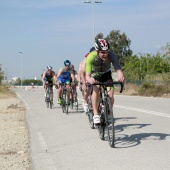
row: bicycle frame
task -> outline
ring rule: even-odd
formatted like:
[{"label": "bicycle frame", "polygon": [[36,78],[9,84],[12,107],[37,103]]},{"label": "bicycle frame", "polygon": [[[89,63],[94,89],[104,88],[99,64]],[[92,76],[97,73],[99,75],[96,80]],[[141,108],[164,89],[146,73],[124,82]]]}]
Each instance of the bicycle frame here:
[{"label": "bicycle frame", "polygon": [[64,83],[60,83],[60,84],[62,88],[61,96],[62,104],[61,103],[63,113],[69,114],[68,113],[68,101],[69,103],[68,98],[68,93],[66,85],[68,84]]},{"label": "bicycle frame", "polygon": [[[98,128],[100,139],[103,140],[105,139],[105,130],[107,130],[107,132],[108,136],[107,136],[109,144],[112,147],[114,147],[115,137],[114,122],[113,118],[114,119],[112,106],[108,93],[107,87],[114,84],[120,84],[121,86],[120,94],[123,90],[124,84],[120,82],[113,82],[109,83],[105,82],[104,83],[100,82],[92,85],[99,85],[100,95],[100,102],[98,108],[101,120],[101,121],[100,125],[97,126]],[[110,120],[109,121],[109,116],[112,119]],[[101,108],[102,106],[102,110]]]}]

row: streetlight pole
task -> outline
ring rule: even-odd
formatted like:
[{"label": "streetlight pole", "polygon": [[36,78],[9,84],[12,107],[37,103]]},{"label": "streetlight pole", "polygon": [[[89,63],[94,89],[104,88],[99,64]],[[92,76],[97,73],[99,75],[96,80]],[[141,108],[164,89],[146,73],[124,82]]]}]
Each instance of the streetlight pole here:
[{"label": "streetlight pole", "polygon": [[95,23],[94,10],[94,3],[102,3],[102,1],[97,1],[91,0],[93,1],[84,1],[84,3],[91,3],[92,5],[92,17],[93,31],[93,45],[95,41]]},{"label": "streetlight pole", "polygon": [[21,66],[21,71],[20,69],[21,73],[20,72],[21,76],[20,74],[21,79],[20,77],[21,81],[21,88],[22,86],[22,52],[18,52],[20,53],[20,57],[21,61],[20,59],[21,64],[20,62]]}]

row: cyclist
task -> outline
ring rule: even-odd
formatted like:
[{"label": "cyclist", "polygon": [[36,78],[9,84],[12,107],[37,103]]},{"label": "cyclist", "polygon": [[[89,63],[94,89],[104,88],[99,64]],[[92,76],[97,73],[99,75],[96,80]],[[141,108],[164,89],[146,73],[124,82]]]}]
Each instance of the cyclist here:
[{"label": "cyclist", "polygon": [[85,57],[81,63],[80,62],[79,71],[79,75],[81,80],[81,84],[83,96],[84,99],[83,104],[84,110],[87,114],[88,110],[88,102],[87,104],[89,93],[90,93],[90,89],[86,89],[86,74],[85,70],[86,66],[86,60],[89,54],[93,51],[95,51],[95,47],[92,47],[89,52],[85,55]]},{"label": "cyclist", "polygon": [[[72,84],[72,79],[70,76],[70,82],[73,89],[74,87],[74,89],[76,93],[75,95],[76,95],[75,99],[76,97],[75,105],[79,104],[77,102],[77,88],[76,88],[78,84],[78,75],[76,70],[75,69],[74,65],[71,64],[70,67],[73,71],[74,77],[74,84]],[[73,95],[73,97],[74,97],[74,96]]]},{"label": "cyclist", "polygon": [[[52,66],[48,65],[50,66],[47,66],[47,70],[45,71],[44,72],[42,76],[43,85],[45,92],[45,98],[46,96],[46,92],[48,84],[54,84],[53,83],[53,79],[55,75],[55,72],[51,69],[53,69]],[[52,91],[52,96],[51,97],[53,102],[53,89]],[[52,87],[53,85],[50,86]]]},{"label": "cyclist", "polygon": [[[71,63],[69,60],[65,60],[64,63],[64,67],[60,68],[57,75],[55,76],[55,80],[58,81],[59,85],[58,86],[58,104],[61,104],[62,100],[61,102],[61,94],[62,86],[61,88],[60,84],[65,83],[66,83],[66,87],[68,92],[68,96],[70,97],[70,75],[71,77],[73,82],[74,82],[74,76],[73,71],[70,67]],[[71,83],[73,84],[75,83]]]},{"label": "cyclist", "polygon": [[[94,84],[96,81],[101,82],[113,82],[112,78],[111,67],[111,63],[113,64],[114,68],[116,71],[118,77],[118,81],[123,82],[124,80],[124,76],[118,61],[118,59],[117,57],[113,52],[109,51],[110,46],[108,42],[104,39],[98,39],[95,43],[95,47],[96,51],[91,52],[88,56],[86,60],[86,82],[87,80],[90,84]],[[95,124],[99,124],[100,122],[100,117],[98,114],[98,107],[100,99],[99,88],[98,86],[94,85],[93,87],[92,100],[94,116],[93,115],[93,120]],[[112,86],[113,87],[108,87],[109,89],[108,95],[109,95],[112,105],[114,104],[114,87]]]}]

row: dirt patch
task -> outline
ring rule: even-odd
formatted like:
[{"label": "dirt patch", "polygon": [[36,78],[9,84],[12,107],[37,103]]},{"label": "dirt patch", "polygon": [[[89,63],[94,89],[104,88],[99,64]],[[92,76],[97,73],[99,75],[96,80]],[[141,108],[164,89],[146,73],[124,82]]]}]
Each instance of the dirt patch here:
[{"label": "dirt patch", "polygon": [[0,142],[0,169],[5,170],[30,170],[29,153],[29,143],[28,132],[26,124],[25,115],[25,110],[21,101],[17,98],[15,94],[11,92],[12,93],[4,94],[0,94],[0,135],[1,133]]}]

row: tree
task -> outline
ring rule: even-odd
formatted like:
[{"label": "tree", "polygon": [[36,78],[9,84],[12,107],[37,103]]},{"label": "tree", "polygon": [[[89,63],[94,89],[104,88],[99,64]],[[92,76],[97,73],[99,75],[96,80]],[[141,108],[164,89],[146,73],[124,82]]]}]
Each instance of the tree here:
[{"label": "tree", "polygon": [[4,77],[4,72],[2,70],[2,65],[0,63],[0,84],[1,84]]},{"label": "tree", "polygon": [[105,38],[109,41],[110,45],[110,48],[118,57],[120,61],[123,57],[130,56],[132,55],[132,50],[130,50],[131,39],[130,41],[129,37],[128,39],[125,33],[121,34],[119,30],[112,30],[108,36]]},{"label": "tree", "polygon": [[103,39],[104,37],[105,36],[101,33],[100,33],[96,35],[95,40],[96,41],[98,39]]},{"label": "tree", "polygon": [[[112,51],[118,56],[120,64],[123,65],[123,61],[122,59],[123,57],[132,56],[132,52],[133,53],[131,49],[130,48],[131,40],[128,38],[127,37],[125,33],[123,33],[121,34],[119,30],[112,30],[109,35],[105,38],[110,44],[110,50]],[[99,33],[96,37],[95,39],[102,38],[103,38],[103,34],[101,33]]]}]

